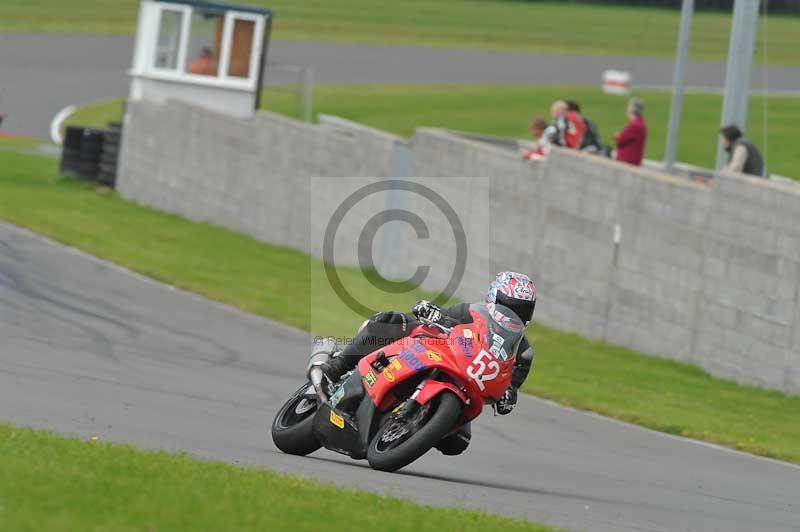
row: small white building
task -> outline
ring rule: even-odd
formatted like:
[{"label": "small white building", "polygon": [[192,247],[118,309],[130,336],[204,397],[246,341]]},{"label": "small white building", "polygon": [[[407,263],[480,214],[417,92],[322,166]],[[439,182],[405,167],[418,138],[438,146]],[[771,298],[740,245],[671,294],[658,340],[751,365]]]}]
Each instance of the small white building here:
[{"label": "small white building", "polygon": [[170,99],[179,100],[235,116],[251,116],[258,105],[273,12],[269,10],[192,0],[141,0],[132,69],[128,72],[132,77],[130,98],[163,101]]}]

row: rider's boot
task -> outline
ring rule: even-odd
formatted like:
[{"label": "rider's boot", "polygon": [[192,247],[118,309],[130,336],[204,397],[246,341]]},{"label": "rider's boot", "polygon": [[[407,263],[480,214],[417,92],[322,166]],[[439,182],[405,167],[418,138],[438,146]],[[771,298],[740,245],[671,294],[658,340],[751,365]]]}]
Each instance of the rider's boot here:
[{"label": "rider's boot", "polygon": [[322,371],[331,383],[337,383],[342,377],[342,376],[355,367],[354,365],[350,364],[348,359],[340,354],[331,358],[321,366]]}]

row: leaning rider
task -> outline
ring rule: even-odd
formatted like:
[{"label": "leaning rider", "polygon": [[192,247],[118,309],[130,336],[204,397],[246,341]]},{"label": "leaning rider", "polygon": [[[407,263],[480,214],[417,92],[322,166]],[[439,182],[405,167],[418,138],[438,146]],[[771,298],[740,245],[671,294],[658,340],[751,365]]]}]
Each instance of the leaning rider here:
[{"label": "leaning rider", "polygon": [[[412,316],[398,312],[383,312],[375,315],[363,325],[351,343],[338,353],[328,353],[334,356],[322,365],[323,372],[332,382],[336,382],[346,373],[356,367],[360,359],[374,351],[377,346],[385,345],[407,336],[415,326],[415,318],[423,318],[449,326],[473,322],[468,304],[464,303],[442,309],[430,302],[422,300],[413,307]],[[500,304],[514,311],[526,326],[531,321],[536,301],[536,291],[534,283],[524,274],[506,271],[498,274],[490,286],[486,298],[486,302]],[[526,379],[532,366],[533,351],[528,339],[524,337],[519,345],[510,386],[495,405],[497,413],[505,415],[512,411],[517,402],[517,391]],[[467,449],[471,436],[470,427],[468,423],[444,439],[436,446],[444,455],[457,455]]]}]

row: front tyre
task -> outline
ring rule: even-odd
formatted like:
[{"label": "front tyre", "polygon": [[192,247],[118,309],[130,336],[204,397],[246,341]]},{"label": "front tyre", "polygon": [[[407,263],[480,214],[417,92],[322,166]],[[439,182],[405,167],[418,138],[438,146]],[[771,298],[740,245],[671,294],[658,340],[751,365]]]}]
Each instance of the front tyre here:
[{"label": "front tyre", "polygon": [[313,434],[312,427],[317,408],[316,398],[307,396],[305,392],[310,384],[306,384],[294,393],[291,397],[281,408],[276,415],[272,424],[271,433],[274,444],[284,453],[303,456],[318,450],[321,446]]},{"label": "front tyre", "polygon": [[367,452],[367,458],[370,466],[377,470],[386,471],[394,471],[407,465],[419,458],[438,443],[442,438],[452,430],[462,411],[462,402],[454,393],[443,391],[433,400],[419,409],[407,419],[399,419],[391,417],[383,424],[370,442]]}]

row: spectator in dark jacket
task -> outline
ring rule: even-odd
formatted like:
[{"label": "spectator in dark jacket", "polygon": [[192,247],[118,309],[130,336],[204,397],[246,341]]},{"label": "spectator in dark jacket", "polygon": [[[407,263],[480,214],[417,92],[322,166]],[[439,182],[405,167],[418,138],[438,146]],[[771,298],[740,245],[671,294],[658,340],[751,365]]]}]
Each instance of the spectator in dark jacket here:
[{"label": "spectator in dark jacket", "polygon": [[616,160],[634,165],[640,166],[642,162],[647,136],[647,128],[643,116],[643,102],[637,98],[632,98],[627,107],[627,114],[629,121],[625,128],[620,132],[615,135],[617,153]]},{"label": "spectator in dark jacket", "polygon": [[729,154],[729,162],[722,170],[753,175],[761,177],[765,176],[765,170],[763,158],[758,149],[748,140],[743,135],[742,131],[735,125],[729,125],[721,128],[720,132],[723,137],[725,145],[725,149]]}]

